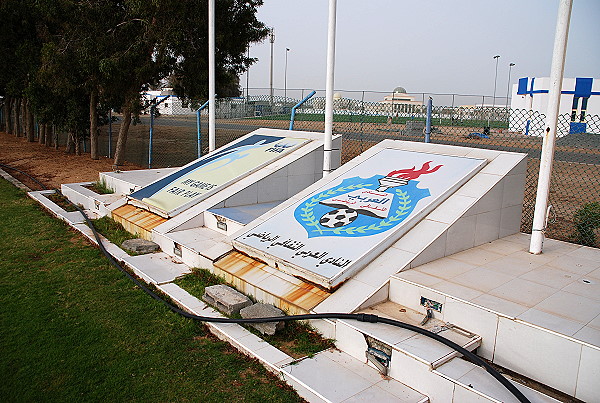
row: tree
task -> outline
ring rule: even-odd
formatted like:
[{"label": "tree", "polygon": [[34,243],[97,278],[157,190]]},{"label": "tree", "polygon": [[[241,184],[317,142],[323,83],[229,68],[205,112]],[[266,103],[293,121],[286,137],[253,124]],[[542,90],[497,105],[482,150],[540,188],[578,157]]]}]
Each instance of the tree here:
[{"label": "tree", "polygon": [[[150,85],[155,85],[170,76],[174,78],[178,95],[196,100],[207,99],[208,75],[207,0],[120,0],[56,0],[49,2],[29,0],[3,0],[0,4],[0,52],[5,56],[0,74],[0,95],[4,96],[7,108],[12,108],[13,115],[8,117],[14,131],[20,133],[24,116],[28,137],[32,141],[31,110],[42,125],[51,124],[68,131],[77,148],[81,139],[89,132],[91,143],[91,158],[98,158],[97,142],[99,110],[106,111],[113,109],[122,113],[122,122],[117,141],[114,165],[121,165],[124,160],[128,129],[133,117],[140,113],[142,106],[140,100],[141,92]],[[257,8],[262,4],[262,0],[216,0],[216,76],[218,93],[223,96],[238,95],[238,77],[255,60],[246,57],[245,51],[249,43],[262,40],[268,34],[264,24],[256,19]]]},{"label": "tree", "polygon": [[[115,53],[116,58],[111,59],[111,71],[115,72],[111,83],[131,84],[123,88],[123,118],[115,155],[115,166],[123,163],[127,132],[132,114],[139,103],[139,95],[144,86],[156,82],[170,76],[176,77],[178,85],[175,91],[179,96],[199,99],[208,97],[208,18],[206,1],[182,0],[167,0],[158,2],[146,2],[131,4],[126,18],[114,31],[129,30],[137,32],[125,53]],[[247,58],[245,52],[249,43],[259,41],[265,37],[268,31],[263,24],[256,19],[257,8],[263,3],[258,0],[218,0],[216,10],[216,69],[217,91],[231,87],[231,83],[237,83],[238,74],[246,70],[254,60]],[[136,66],[125,70],[123,66]]]},{"label": "tree", "polygon": [[27,87],[33,78],[39,65],[39,52],[40,42],[38,37],[36,24],[38,16],[34,11],[33,0],[3,0],[0,4],[0,51],[3,61],[3,67],[0,71],[0,95],[5,97],[7,107],[6,112],[10,113],[9,120],[12,126],[6,129],[16,135],[26,134],[29,141],[33,141],[33,126],[29,104],[23,98]]}]

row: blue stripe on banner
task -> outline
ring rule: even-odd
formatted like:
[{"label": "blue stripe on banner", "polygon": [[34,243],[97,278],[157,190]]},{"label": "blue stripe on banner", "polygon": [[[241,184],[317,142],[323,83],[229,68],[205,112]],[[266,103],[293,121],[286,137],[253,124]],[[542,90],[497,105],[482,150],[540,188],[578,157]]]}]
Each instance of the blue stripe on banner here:
[{"label": "blue stripe on banner", "polygon": [[526,78],[520,78],[518,81],[518,85],[517,94],[519,95],[523,95],[527,94],[527,91],[528,77],[524,77]]},{"label": "blue stripe on banner", "polygon": [[576,78],[576,82],[575,89],[574,93],[576,97],[581,97],[586,98],[592,95],[592,90],[593,78]]}]

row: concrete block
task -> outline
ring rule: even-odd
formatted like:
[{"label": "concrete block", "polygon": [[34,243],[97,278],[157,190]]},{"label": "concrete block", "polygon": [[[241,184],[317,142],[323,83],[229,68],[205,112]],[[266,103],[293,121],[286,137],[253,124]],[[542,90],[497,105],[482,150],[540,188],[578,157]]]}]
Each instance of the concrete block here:
[{"label": "concrete block", "polygon": [[244,295],[230,287],[225,285],[213,285],[205,288],[205,293],[202,298],[206,302],[226,314],[231,315],[239,313],[241,309],[253,305],[250,299]]},{"label": "concrete block", "polygon": [[[260,318],[284,316],[283,311],[270,304],[257,303],[251,306],[246,307],[240,310],[240,313],[243,318]],[[281,330],[284,326],[284,322],[279,322],[255,323],[249,324],[263,334],[274,335],[277,330]]]},{"label": "concrete block", "polygon": [[137,238],[139,239],[130,239],[123,242],[122,245],[123,248],[132,252],[143,254],[157,252],[160,248],[157,243],[143,239]]}]

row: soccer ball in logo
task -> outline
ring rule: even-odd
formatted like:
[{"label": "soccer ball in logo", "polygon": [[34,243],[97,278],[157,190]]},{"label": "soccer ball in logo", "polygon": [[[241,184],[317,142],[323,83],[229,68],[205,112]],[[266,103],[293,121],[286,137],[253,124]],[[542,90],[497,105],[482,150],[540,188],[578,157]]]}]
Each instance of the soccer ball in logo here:
[{"label": "soccer ball in logo", "polygon": [[329,212],[323,215],[320,219],[320,224],[325,227],[330,228],[338,228],[349,224],[355,220],[358,216],[358,213],[355,209],[337,209]]}]

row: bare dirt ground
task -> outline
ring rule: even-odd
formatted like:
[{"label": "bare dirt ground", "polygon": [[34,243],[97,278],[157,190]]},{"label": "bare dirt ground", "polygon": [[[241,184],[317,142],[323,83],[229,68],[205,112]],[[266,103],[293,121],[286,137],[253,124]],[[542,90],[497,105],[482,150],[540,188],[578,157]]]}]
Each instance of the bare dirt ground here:
[{"label": "bare dirt ground", "polygon": [[[49,188],[60,188],[60,184],[80,182],[97,181],[99,172],[113,171],[113,160],[103,157],[98,160],[91,160],[89,153],[78,155],[64,153],[63,146],[58,150],[36,143],[30,143],[24,138],[19,138],[0,131],[0,163],[25,171],[35,177]],[[39,189],[39,187],[26,178],[13,171],[5,169],[10,174],[22,181],[33,189]],[[141,167],[126,163],[120,170],[142,169]]]}]

